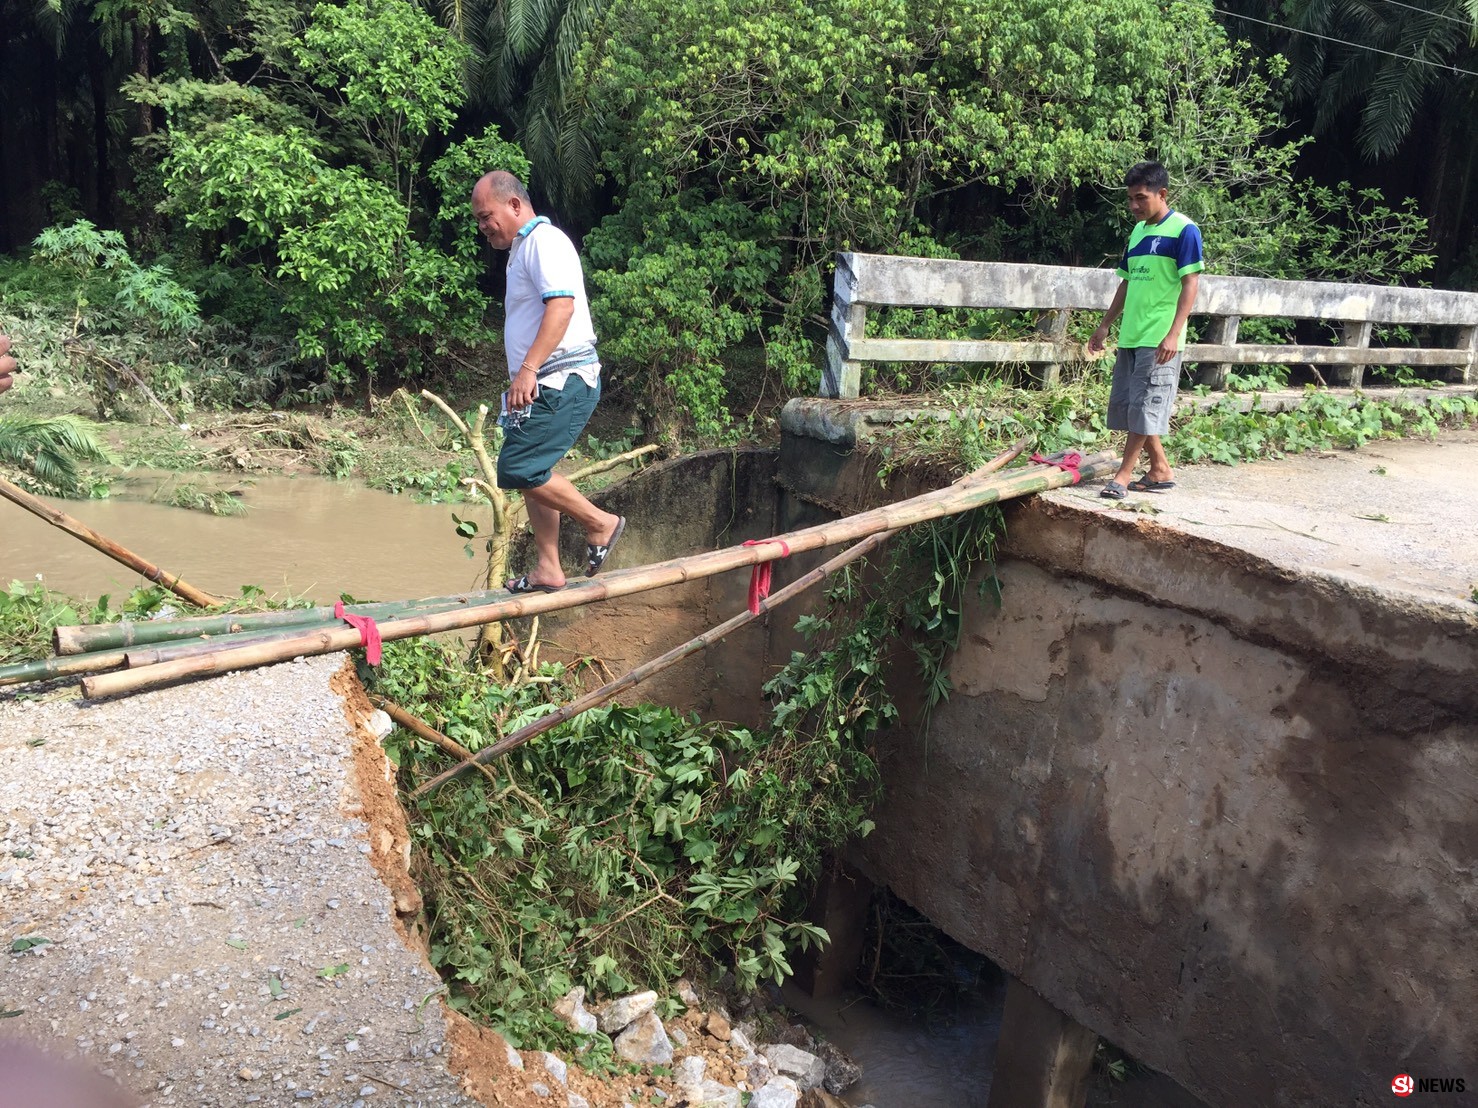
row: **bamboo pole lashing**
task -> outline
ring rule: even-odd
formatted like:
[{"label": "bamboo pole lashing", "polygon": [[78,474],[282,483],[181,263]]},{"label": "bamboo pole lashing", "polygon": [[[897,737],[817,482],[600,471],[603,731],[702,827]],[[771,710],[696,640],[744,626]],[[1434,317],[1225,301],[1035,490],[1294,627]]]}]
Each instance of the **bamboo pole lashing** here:
[{"label": "bamboo pole lashing", "polygon": [[[586,694],[504,737],[495,743],[414,789],[411,796],[420,797],[448,782],[470,768],[482,769],[485,763],[594,708],[608,702],[620,693],[669,668],[685,658],[716,643],[803,593],[832,574],[872,552],[902,529],[894,529],[869,536],[760,601],[757,612],[745,611],[654,659],[636,667],[620,678]],[[1022,439],[1006,451],[955,484],[966,485],[1006,466],[1025,449],[1027,440]]]},{"label": "bamboo pole lashing", "polygon": [[[696,580],[731,570],[778,559],[784,549],[798,553],[851,542],[882,530],[891,530],[1108,474],[1119,463],[1118,455],[1102,452],[1084,458],[1072,473],[1046,465],[1021,468],[966,487],[953,486],[831,522],[774,537],[777,541],[754,546],[726,548],[620,571],[574,583],[557,592],[521,595],[452,612],[386,621],[379,628],[383,642],[453,630],[493,621],[530,616]],[[301,656],[351,649],[362,644],[357,630],[346,628],[305,635],[297,639],[219,651],[144,668],[83,678],[83,695],[98,698],[142,690],[185,678],[265,665]]]},{"label": "bamboo pole lashing", "polygon": [[213,607],[223,602],[219,599],[185,582],[176,575],[171,574],[117,543],[103,536],[78,520],[64,513],[7,481],[0,479],[0,495],[75,537],[104,554],[138,572],[148,580],[160,585],[189,603],[201,607]]}]

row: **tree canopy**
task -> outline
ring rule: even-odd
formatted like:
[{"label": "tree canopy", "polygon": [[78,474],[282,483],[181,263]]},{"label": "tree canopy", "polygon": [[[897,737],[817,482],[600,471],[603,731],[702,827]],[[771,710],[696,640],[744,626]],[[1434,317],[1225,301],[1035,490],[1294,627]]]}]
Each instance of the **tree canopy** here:
[{"label": "tree canopy", "polygon": [[[4,140],[37,150],[34,166],[0,185],[7,249],[24,253],[44,226],[85,218],[122,234],[136,255],[165,262],[205,315],[291,337],[303,362],[333,388],[376,374],[411,378],[452,344],[495,347],[497,280],[466,211],[467,189],[486,168],[505,167],[528,176],[538,204],[583,241],[604,356],[649,417],[717,434],[730,424],[728,383],[741,362],[780,388],[806,388],[815,365],[832,254],[845,249],[1099,265],[1112,256],[1124,229],[1119,180],[1128,163],[1154,156],[1170,166],[1177,201],[1203,225],[1214,270],[1383,281],[1412,279],[1432,263],[1423,215],[1433,214],[1439,275],[1465,274],[1470,193],[1473,0],[1427,0],[1404,15],[1391,0],[1292,0],[1271,17],[1266,6],[1187,0],[1168,7],[1145,0],[868,0],[661,0],[352,0],[337,4],[300,0],[60,0],[37,8],[0,0],[15,36],[0,50],[19,78],[0,88]],[[1378,172],[1350,172],[1349,149],[1377,168],[1434,134],[1425,177],[1406,192],[1382,188]]]}]

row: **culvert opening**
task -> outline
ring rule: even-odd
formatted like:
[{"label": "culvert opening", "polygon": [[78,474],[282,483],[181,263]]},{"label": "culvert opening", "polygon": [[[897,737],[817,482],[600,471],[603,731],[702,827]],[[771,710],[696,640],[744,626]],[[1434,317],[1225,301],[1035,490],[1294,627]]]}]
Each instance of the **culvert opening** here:
[{"label": "culvert opening", "polygon": [[[959,943],[889,889],[878,887],[865,907],[860,958],[847,990],[819,1001],[792,985],[782,991],[787,1004],[805,1018],[812,1030],[834,1043],[857,1062],[862,1077],[847,1093],[851,1102],[882,1108],[987,1108],[996,1068],[1009,977],[990,958]],[[1206,1108],[1201,1101],[1110,1042],[1100,1039],[1094,1054],[1085,1108]]]}]

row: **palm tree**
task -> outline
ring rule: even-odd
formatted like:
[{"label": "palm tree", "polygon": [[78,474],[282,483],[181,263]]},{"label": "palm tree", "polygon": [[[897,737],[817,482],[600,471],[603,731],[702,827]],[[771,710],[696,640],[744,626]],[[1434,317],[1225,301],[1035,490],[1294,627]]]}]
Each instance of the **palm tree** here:
[{"label": "palm tree", "polygon": [[1313,132],[1323,145],[1349,145],[1368,163],[1406,163],[1445,268],[1458,264],[1474,240],[1472,211],[1478,155],[1478,10],[1478,0],[1288,0],[1276,7],[1244,0],[1217,0],[1217,7],[1232,18],[1228,29],[1257,41],[1268,53],[1280,52],[1290,60],[1293,98],[1313,107]]},{"label": "palm tree", "polygon": [[1392,157],[1410,134],[1422,109],[1448,111],[1473,98],[1465,76],[1455,70],[1470,69],[1477,54],[1471,49],[1478,11],[1478,0],[1425,0],[1421,3],[1391,0],[1297,0],[1287,5],[1290,28],[1307,33],[1288,41],[1286,49],[1294,64],[1295,87],[1302,96],[1317,98],[1316,132],[1328,132],[1344,110],[1359,109],[1359,125],[1355,138],[1361,154],[1373,161]]},{"label": "palm tree", "polygon": [[39,417],[20,415],[0,415],[0,467],[12,467],[21,471],[42,491],[62,496],[82,496],[87,491],[80,468],[87,463],[106,463],[112,460],[107,450],[97,438],[94,425],[75,416]]},{"label": "palm tree", "polygon": [[435,0],[442,22],[473,49],[467,75],[468,94],[475,104],[513,121],[515,136],[537,168],[539,189],[561,206],[583,204],[595,181],[597,150],[581,123],[584,114],[574,108],[580,98],[571,81],[579,50],[604,13],[608,0]]}]

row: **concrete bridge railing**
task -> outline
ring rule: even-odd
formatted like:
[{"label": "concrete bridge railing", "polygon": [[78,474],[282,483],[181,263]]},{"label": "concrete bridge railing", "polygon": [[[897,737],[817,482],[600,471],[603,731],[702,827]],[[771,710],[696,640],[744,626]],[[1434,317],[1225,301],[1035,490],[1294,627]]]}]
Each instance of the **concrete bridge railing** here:
[{"label": "concrete bridge railing", "polygon": [[[1083,345],[1066,337],[1073,310],[1104,311],[1120,280],[1111,269],[946,260],[844,252],[837,255],[832,315],[820,395],[833,398],[857,398],[864,362],[930,362],[1027,364],[1045,386],[1056,382],[1062,364],[1084,359]],[[1478,380],[1478,294],[1455,291],[1203,274],[1194,315],[1211,321],[1202,342],[1186,346],[1185,362],[1199,364],[1199,381],[1223,388],[1231,366],[1293,364],[1327,367],[1335,382],[1359,387],[1365,366],[1406,365],[1446,371],[1465,384]],[[886,307],[1000,309],[1037,312],[1039,338],[1027,342],[867,337],[868,309]],[[1340,340],[1333,346],[1237,342],[1241,321],[1251,318],[1315,319],[1335,325]],[[1450,335],[1450,345],[1430,347],[1371,346],[1372,327],[1397,324]]]}]

